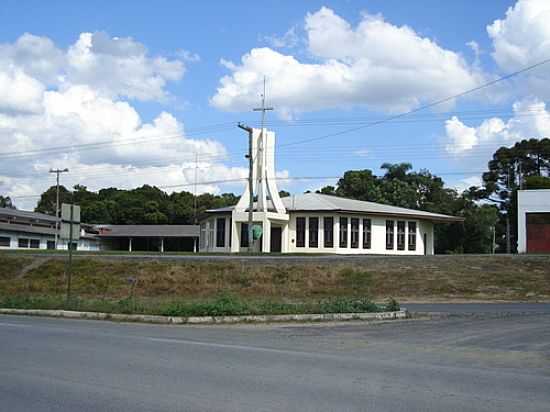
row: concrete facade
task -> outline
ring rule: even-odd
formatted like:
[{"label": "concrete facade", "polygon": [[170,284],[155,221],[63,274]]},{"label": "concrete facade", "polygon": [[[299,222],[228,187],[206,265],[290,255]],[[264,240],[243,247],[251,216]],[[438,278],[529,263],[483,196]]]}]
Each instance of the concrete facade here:
[{"label": "concrete facade", "polygon": [[[290,212],[288,221],[279,224],[270,221],[270,227],[277,226],[281,228],[281,253],[363,254],[384,255],[434,255],[434,223],[425,220],[401,218],[393,216],[382,217],[368,214],[361,215],[348,213],[324,213]],[[248,252],[248,247],[241,245],[241,224],[247,222],[232,224],[230,215],[214,215],[204,220],[201,224],[201,239],[199,251],[204,252],[225,253]],[[264,225],[264,236],[255,245],[255,252],[271,253],[271,240],[268,236]],[[304,246],[297,246],[296,218],[305,218],[305,237]],[[325,229],[324,225],[326,217],[333,219],[333,238],[332,247],[325,247]],[[310,241],[310,218],[318,218],[317,246],[311,246]],[[397,230],[398,222],[404,222],[405,232],[403,250],[398,249]],[[386,221],[391,221],[393,225],[393,246],[388,249],[386,245]],[[340,218],[346,218],[347,222],[346,239],[345,246],[341,246],[340,239]],[[367,218],[371,223],[371,234],[370,247],[365,247],[365,240],[366,234],[363,229],[363,223]],[[356,247],[352,247],[352,219],[358,219],[358,235]],[[219,224],[225,225],[224,242],[218,242],[217,234],[222,232],[217,230]],[[414,235],[414,241],[409,243],[410,237]],[[409,235],[409,227],[414,230]],[[259,220],[254,222],[260,224]],[[233,232],[229,233],[231,227]]]},{"label": "concrete facade", "polygon": [[[547,219],[550,219],[550,189],[538,189],[536,190],[518,190],[518,197],[517,221],[518,233],[518,253],[528,253],[528,238],[532,237],[533,234],[528,233],[529,230],[533,231],[534,227],[528,228],[527,222],[530,215],[547,216]],[[550,252],[550,236],[547,240],[548,246],[546,252]],[[540,252],[544,252],[544,250],[536,250]]]},{"label": "concrete facade", "polygon": [[[45,214],[4,208],[0,208],[0,250],[5,249],[55,249],[56,218]],[[85,226],[81,228],[80,239],[75,241],[77,250],[90,251],[95,251],[99,250],[99,240],[94,235],[87,232]],[[57,249],[64,250],[68,249],[68,242],[62,239],[58,239]]]}]

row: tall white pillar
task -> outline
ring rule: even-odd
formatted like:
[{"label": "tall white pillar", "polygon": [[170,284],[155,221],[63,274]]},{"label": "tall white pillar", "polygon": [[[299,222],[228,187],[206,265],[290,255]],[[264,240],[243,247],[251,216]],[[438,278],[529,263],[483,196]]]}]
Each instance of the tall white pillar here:
[{"label": "tall white pillar", "polygon": [[265,253],[270,253],[271,229],[271,222],[267,219],[266,218],[263,222],[263,226],[262,245],[262,252]]}]

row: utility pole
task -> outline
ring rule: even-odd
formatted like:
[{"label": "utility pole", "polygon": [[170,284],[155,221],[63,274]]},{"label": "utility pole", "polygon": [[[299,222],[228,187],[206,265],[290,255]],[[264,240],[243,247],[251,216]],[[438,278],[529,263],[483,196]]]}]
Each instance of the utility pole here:
[{"label": "utility pole", "polygon": [[[506,212],[506,250],[507,254],[511,254],[511,242],[510,235],[511,237],[510,218],[510,206],[509,206]],[[511,186],[511,176],[510,176],[512,168],[510,166],[508,169],[507,179],[507,183],[509,192],[510,204],[511,202],[511,194],[513,190]]]},{"label": "utility pole", "polygon": [[248,246],[249,252],[253,252],[252,236],[253,214],[253,203],[254,199],[253,190],[253,162],[252,149],[253,129],[240,123],[239,122],[238,127],[248,132],[249,136],[249,144],[248,153],[245,157],[249,159],[249,175],[248,179],[249,191],[249,198],[248,225]]},{"label": "utility pole", "polygon": [[494,224],[492,227],[492,254],[495,254],[496,246],[496,229]]},{"label": "utility pole", "polygon": [[64,168],[66,169],[50,169],[49,173],[55,173],[56,175],[56,212],[55,217],[56,215],[55,240],[55,249],[57,250],[58,246],[59,230],[59,196],[60,178],[60,174],[65,172],[69,172],[68,168]]},{"label": "utility pole", "polygon": [[197,217],[197,183],[198,163],[198,153],[195,153],[195,160],[194,181],[194,196],[193,200],[194,214],[194,222],[195,226],[198,222]]},{"label": "utility pole", "polygon": [[522,169],[522,165],[521,158],[518,162],[518,181],[519,189],[522,190],[523,190],[523,180]]}]

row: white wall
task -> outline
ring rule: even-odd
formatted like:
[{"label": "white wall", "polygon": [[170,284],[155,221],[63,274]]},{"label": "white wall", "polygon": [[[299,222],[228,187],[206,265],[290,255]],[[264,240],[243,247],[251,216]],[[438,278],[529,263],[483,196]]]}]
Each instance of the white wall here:
[{"label": "white wall", "polygon": [[[231,234],[231,216],[219,215],[218,216],[214,216],[202,222],[201,221],[200,230],[199,251],[204,252],[227,253],[231,252],[231,246],[230,242]],[[218,219],[224,219],[225,233],[224,247],[217,247],[216,244],[217,229]]]},{"label": "white wall", "polygon": [[518,226],[518,246],[517,244],[518,253],[527,253],[526,215],[528,213],[550,213],[550,189],[538,189],[536,190],[518,190]]},{"label": "white wall", "polygon": [[[351,254],[420,255],[426,254],[430,255],[434,253],[434,241],[433,226],[431,222],[414,219],[403,219],[399,218],[349,214],[297,213],[291,213],[288,225],[283,222],[276,223],[282,227],[282,253],[306,253]],[[201,230],[200,251],[204,252],[227,253],[231,252],[230,235],[231,228],[229,216],[222,216],[218,215],[209,218],[201,223]],[[305,247],[296,247],[296,217],[306,217],[306,228]],[[333,248],[324,248],[324,217],[333,217],[334,221],[333,236]],[[319,217],[318,247],[309,247],[309,217]],[[340,217],[348,217],[347,248],[339,248],[339,225]],[[224,218],[226,227],[225,234],[225,244],[223,248],[216,246],[216,227],[218,218]],[[359,218],[359,248],[351,248],[351,218]],[[363,219],[371,219],[371,249],[363,249]],[[405,250],[397,250],[397,221],[405,221]],[[394,244],[391,250],[386,249],[386,220],[392,220],[394,224]],[[416,223],[416,250],[408,250],[408,221]],[[248,248],[240,248],[240,223],[236,221],[235,230],[231,236],[236,245],[232,251],[247,252]],[[426,234],[427,245],[424,245],[424,234]]]},{"label": "white wall", "polygon": [[[426,254],[433,254],[433,223],[411,219],[406,219],[391,217],[384,217],[364,215],[348,214],[298,213],[292,213],[289,221],[288,252],[293,253],[319,253],[352,254],[375,254],[398,255],[421,255],[425,254],[424,233],[427,237]],[[324,248],[324,217],[333,217],[334,221],[333,237],[334,241],[332,248]],[[306,217],[306,228],[305,247],[296,247],[296,217]],[[309,217],[319,217],[318,247],[309,247]],[[347,248],[339,248],[339,225],[340,217],[348,218],[347,243]],[[359,248],[351,248],[351,218],[359,218]],[[371,219],[371,249],[363,249],[363,219]],[[405,221],[405,250],[397,250],[397,221]],[[412,251],[408,250],[408,221],[416,222],[416,250]],[[394,220],[394,244],[391,250],[386,249],[386,220]]]},{"label": "white wall", "polygon": [[[49,241],[54,242],[54,236],[52,235],[31,234],[14,232],[0,231],[0,237],[8,237],[11,239],[9,247],[0,246],[0,250],[13,249],[34,250],[38,249],[43,250],[47,249],[47,242]],[[99,241],[91,239],[80,239],[78,245],[78,250],[83,251],[99,251]],[[19,238],[24,239],[33,239],[39,241],[39,248],[19,248]],[[60,240],[58,243],[58,249],[62,250],[67,248],[67,242]]]}]

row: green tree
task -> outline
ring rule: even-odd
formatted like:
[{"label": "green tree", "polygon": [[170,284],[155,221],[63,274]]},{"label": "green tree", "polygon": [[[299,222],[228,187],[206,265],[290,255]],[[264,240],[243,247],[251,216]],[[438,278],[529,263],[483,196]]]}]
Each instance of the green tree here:
[{"label": "green tree", "polygon": [[550,189],[550,177],[540,176],[530,176],[525,179],[523,186],[524,189]]},{"label": "green tree", "polygon": [[10,197],[8,196],[3,197],[5,196],[0,195],[0,207],[4,208],[8,208],[15,209],[15,207]]},{"label": "green tree", "polygon": [[329,186],[325,186],[319,190],[316,191],[316,193],[324,194],[329,195],[336,195],[336,189],[334,186],[328,185]]},{"label": "green tree", "polygon": [[[55,215],[56,207],[56,186],[52,186],[44,192],[41,196],[39,201],[35,209],[36,212],[39,212],[52,215]],[[72,193],[64,187],[65,186],[60,185],[59,190],[59,209],[62,203],[72,203]]]},{"label": "green tree", "polygon": [[508,219],[510,226],[510,240],[512,252],[516,249],[517,233],[517,193],[520,183],[528,182],[531,178],[548,176],[550,169],[550,138],[522,140],[511,147],[502,147],[497,150],[488,164],[488,171],[483,174],[483,188],[477,192],[478,197],[494,203],[499,209],[499,222],[497,226],[497,241],[500,251],[506,251],[507,247],[506,232],[506,223]]}]

